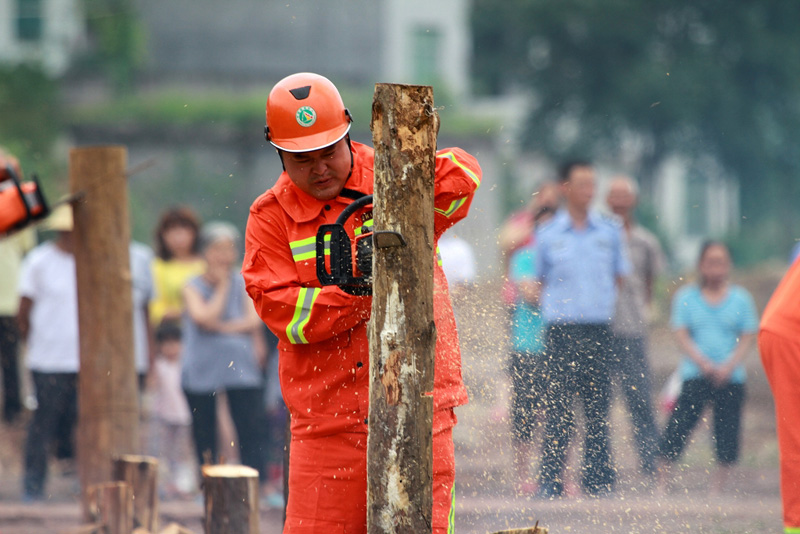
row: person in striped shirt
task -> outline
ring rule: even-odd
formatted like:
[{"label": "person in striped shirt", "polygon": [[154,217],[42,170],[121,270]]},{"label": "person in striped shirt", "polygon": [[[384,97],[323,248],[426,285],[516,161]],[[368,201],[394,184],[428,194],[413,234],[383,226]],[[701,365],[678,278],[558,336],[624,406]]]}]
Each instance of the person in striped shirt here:
[{"label": "person in striped shirt", "polygon": [[713,439],[718,467],[712,481],[711,493],[718,493],[722,491],[739,456],[741,418],[745,392],[745,370],[743,362],[753,343],[758,329],[758,319],[752,297],[746,289],[730,282],[732,263],[728,247],[719,241],[707,241],[701,248],[698,265],[698,283],[683,286],[676,294],[672,302],[671,325],[684,356],[680,365],[683,387],[665,429],[660,443],[662,482],[670,475],[670,466],[677,461],[684,449],[687,439],[698,423],[705,408],[710,403],[713,408]]}]

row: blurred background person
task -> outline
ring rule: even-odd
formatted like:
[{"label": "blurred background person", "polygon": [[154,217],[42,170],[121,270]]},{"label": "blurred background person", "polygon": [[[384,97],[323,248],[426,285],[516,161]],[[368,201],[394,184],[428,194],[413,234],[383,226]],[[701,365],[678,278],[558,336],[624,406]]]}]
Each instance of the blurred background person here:
[{"label": "blurred background person", "polygon": [[[557,182],[543,182],[533,194],[528,204],[523,208],[511,214],[505,221],[501,227],[498,236],[498,245],[500,250],[503,273],[503,283],[501,291],[501,299],[508,315],[508,320],[513,320],[514,308],[519,299],[517,287],[510,279],[509,274],[510,260],[514,253],[521,248],[532,244],[535,239],[535,221],[537,213],[544,208],[549,208],[554,212],[558,209],[561,199],[560,187]],[[499,388],[492,414],[493,420],[505,420],[508,415],[509,398],[508,388],[501,384]],[[513,335],[510,328],[509,335]]]},{"label": "blurred background person", "polygon": [[[0,365],[2,369],[3,405],[3,422],[14,423],[22,409],[18,358],[20,337],[16,319],[19,306],[18,280],[23,256],[36,245],[36,235],[34,229],[26,229],[6,237],[0,236]],[[0,147],[0,182],[4,177],[5,170],[8,165],[13,167],[18,176],[23,176],[18,160]]]},{"label": "blurred background person", "polygon": [[220,220],[205,224],[201,234],[202,253],[206,263],[205,271],[199,276],[192,278],[183,289],[185,308],[183,328],[182,384],[192,415],[192,430],[199,464],[220,461],[217,437],[217,395],[223,392],[227,394],[229,410],[238,438],[238,452],[242,463],[258,470],[263,483],[266,478],[264,456],[264,428],[266,417],[263,400],[263,375],[264,353],[257,354],[254,336],[261,336],[262,323],[245,292],[243,279],[233,266],[240,264],[239,248],[240,234],[232,224]]},{"label": "blurred background person", "polygon": [[152,273],[154,288],[154,296],[150,304],[150,319],[152,324],[157,326],[164,320],[181,322],[183,307],[182,290],[188,280],[202,273],[206,265],[200,254],[199,234],[200,224],[198,217],[190,208],[182,206],[169,209],[162,214],[156,230],[156,239],[157,255],[152,265]]},{"label": "blurred background person", "polygon": [[708,241],[702,245],[698,262],[698,282],[684,286],[676,293],[672,303],[671,325],[682,353],[681,371],[683,385],[675,407],[668,421],[660,443],[660,451],[665,463],[662,472],[665,482],[674,478],[671,468],[681,455],[687,440],[699,421],[706,406],[711,403],[713,410],[713,440],[717,461],[717,468],[712,479],[710,491],[717,494],[723,492],[732,468],[739,458],[741,418],[745,394],[745,370],[743,361],[753,343],[758,327],[758,319],[753,299],[747,290],[730,282],[732,264],[728,247],[720,241]]},{"label": "blurred background person", "polygon": [[536,267],[538,281],[541,285],[541,308],[548,329],[545,368],[549,383],[546,399],[546,421],[542,463],[536,497],[551,498],[563,496],[567,450],[574,426],[573,398],[576,394],[581,399],[586,419],[583,466],[581,484],[583,491],[590,496],[603,496],[613,491],[616,479],[609,441],[610,378],[609,371],[611,325],[619,284],[631,272],[621,226],[618,221],[590,209],[595,192],[595,176],[593,167],[588,161],[574,160],[563,164],[559,177],[565,204],[548,223],[536,231],[537,248]]},{"label": "blurred background person", "polygon": [[621,389],[630,415],[642,472],[651,482],[655,481],[658,446],[658,432],[655,420],[651,383],[652,377],[648,359],[648,319],[651,315],[654,283],[657,277],[663,272],[664,260],[662,249],[656,237],[636,222],[634,214],[638,199],[638,189],[635,181],[628,176],[617,176],[612,179],[609,186],[606,201],[610,210],[622,220],[625,240],[632,269],[630,274],[621,281],[612,326],[612,348],[611,369],[612,381],[617,382]]},{"label": "blurred background person", "polygon": [[463,299],[468,293],[470,288],[474,285],[477,275],[477,269],[475,255],[472,247],[469,242],[457,235],[451,230],[440,237],[438,244],[442,265],[448,284],[452,300],[455,304]]},{"label": "blurred background person", "polygon": [[59,432],[64,440],[64,433],[68,434],[69,445],[59,445],[70,449],[77,417],[77,383],[79,359],[77,284],[73,252],[72,213],[71,205],[66,204],[55,209],[46,222],[46,228],[59,232],[55,240],[46,242],[33,249],[23,262],[19,286],[20,300],[18,322],[21,334],[27,341],[27,365],[31,372],[37,401],[37,407],[29,424],[24,454],[23,500],[30,502],[42,500],[48,469],[48,452]]},{"label": "blurred background person", "polygon": [[[536,245],[532,239],[528,244],[512,254],[509,267],[509,281],[515,285],[517,295],[511,322],[511,352],[508,370],[512,383],[511,419],[512,425],[512,442],[514,449],[514,466],[517,492],[523,495],[533,494],[535,486],[529,475],[535,429],[543,423],[544,389],[548,386],[544,368],[545,336],[544,324],[539,304],[540,286],[536,281]],[[537,225],[546,223],[555,213],[556,207],[544,204],[537,209],[534,220]]]},{"label": "blurred background person", "polygon": [[153,366],[154,401],[150,445],[151,453],[159,459],[160,496],[165,499],[184,496],[192,491],[196,485],[194,478],[193,462],[187,461],[187,454],[191,455],[191,428],[192,418],[187,401],[181,386],[181,368],[182,336],[180,328],[173,322],[167,321],[158,327],[155,332],[156,356]]},{"label": "blurred background person", "polygon": [[131,241],[129,249],[131,272],[133,319],[134,357],[140,393],[143,393],[146,385],[146,378],[154,359],[153,335],[150,320],[149,305],[154,296],[152,269],[154,258],[152,250],[142,243]]}]

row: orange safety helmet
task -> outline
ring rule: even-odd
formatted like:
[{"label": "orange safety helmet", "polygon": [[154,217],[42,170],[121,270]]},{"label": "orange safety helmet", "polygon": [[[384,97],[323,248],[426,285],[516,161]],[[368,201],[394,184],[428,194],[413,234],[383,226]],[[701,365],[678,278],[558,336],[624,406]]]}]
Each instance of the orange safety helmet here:
[{"label": "orange safety helmet", "polygon": [[276,148],[289,152],[305,152],[317,150],[336,143],[348,133],[352,122],[352,118],[337,89],[331,81],[320,75],[312,73],[297,73],[284,78],[275,85],[269,95],[266,106],[266,117],[265,138]]}]

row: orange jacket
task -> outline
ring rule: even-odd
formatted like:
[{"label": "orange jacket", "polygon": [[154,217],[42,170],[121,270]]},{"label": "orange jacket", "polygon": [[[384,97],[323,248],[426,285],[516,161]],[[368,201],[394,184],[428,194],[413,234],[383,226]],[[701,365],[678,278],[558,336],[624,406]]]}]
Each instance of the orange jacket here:
[{"label": "orange jacket", "polygon": [[[321,287],[316,277],[315,238],[319,225],[333,223],[341,212],[352,200],[343,196],[327,201],[320,201],[298,189],[284,171],[273,187],[257,198],[251,207],[247,228],[243,274],[248,292],[260,316],[279,339],[280,379],[283,396],[292,416],[293,436],[317,437],[345,431],[367,432],[369,370],[367,325],[371,309],[371,297],[352,296],[333,286]],[[461,376],[461,361],[455,322],[445,277],[440,264],[434,263],[434,318],[437,330],[434,390],[434,409],[442,409],[465,404],[468,397]],[[436,157],[434,234],[437,241],[444,231],[466,215],[481,178],[480,168],[475,158],[458,148],[439,150]],[[367,194],[373,193],[373,149],[353,141],[354,168],[345,188]],[[350,217],[345,227],[352,238],[372,224],[371,206]]]},{"label": "orange jacket", "polygon": [[800,293],[800,259],[797,259],[790,267],[773,293],[763,313],[760,325],[761,329],[777,334],[787,339],[800,342],[800,308],[797,304]]}]

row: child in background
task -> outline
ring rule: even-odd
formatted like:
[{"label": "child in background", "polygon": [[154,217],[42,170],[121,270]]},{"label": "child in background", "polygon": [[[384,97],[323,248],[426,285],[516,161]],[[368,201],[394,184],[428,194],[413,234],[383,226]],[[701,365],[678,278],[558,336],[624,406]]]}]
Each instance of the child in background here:
[{"label": "child in background", "polygon": [[194,468],[186,459],[192,457],[190,440],[191,424],[191,416],[187,402],[181,386],[181,355],[182,347],[181,330],[177,322],[165,321],[156,330],[157,353],[153,370],[154,389],[153,416],[153,452],[161,464],[160,478],[163,482],[161,490],[162,498],[168,499],[185,496],[193,490],[196,484],[194,478]]}]

